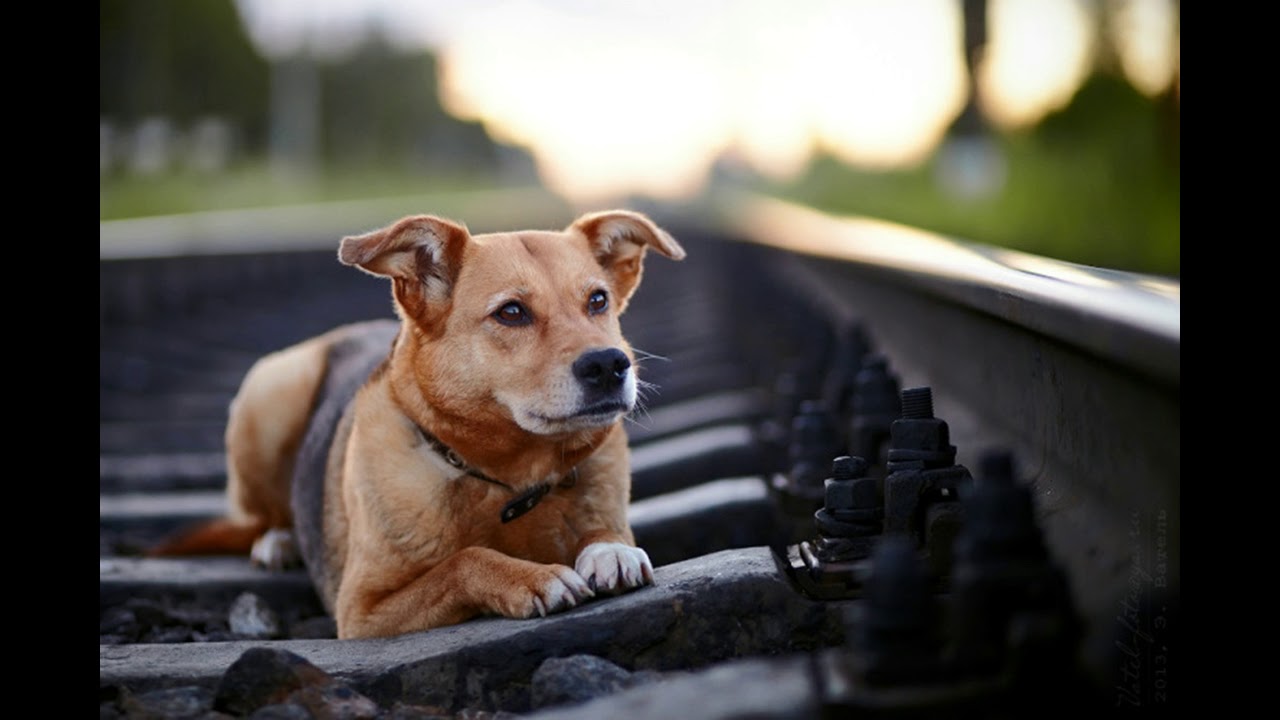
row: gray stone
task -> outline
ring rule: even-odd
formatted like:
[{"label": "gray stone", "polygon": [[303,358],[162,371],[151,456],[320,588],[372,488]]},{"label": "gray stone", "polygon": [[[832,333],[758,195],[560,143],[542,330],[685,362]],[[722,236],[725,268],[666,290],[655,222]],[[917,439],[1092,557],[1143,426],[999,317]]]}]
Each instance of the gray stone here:
[{"label": "gray stone", "polygon": [[193,686],[184,686],[135,694],[124,692],[120,700],[120,707],[126,717],[132,720],[179,720],[202,717],[212,710],[213,702],[213,694],[209,689]]},{"label": "gray stone", "polygon": [[582,654],[561,658],[548,658],[533,672],[531,707],[537,709],[565,704],[582,702],[613,693],[627,686],[631,673],[610,661],[591,655]]},{"label": "gray stone", "polygon": [[228,630],[214,630],[206,633],[197,632],[192,635],[195,642],[226,642],[243,639],[242,637]]},{"label": "gray stone", "polygon": [[176,644],[193,642],[194,634],[192,630],[188,627],[176,626],[178,627],[164,627],[152,629],[144,636],[143,641],[148,643],[157,644]]},{"label": "gray stone", "polygon": [[232,632],[250,639],[264,639],[279,638],[283,633],[279,617],[267,602],[255,593],[243,592],[233,602],[227,617],[227,622]]},{"label": "gray stone", "polygon": [[306,708],[313,717],[325,720],[371,720],[379,714],[379,707],[373,701],[346,685],[331,683],[331,684],[305,687],[290,695],[289,702]]},{"label": "gray stone", "polygon": [[261,597],[253,593],[243,592],[233,602],[229,612],[228,621],[231,632],[249,639],[269,639],[282,637],[282,629],[279,617]]},{"label": "gray stone", "polygon": [[104,609],[100,618],[100,635],[107,638],[114,637],[124,638],[128,641],[158,644],[192,642],[200,634],[226,631],[226,622],[221,613],[205,608],[178,605],[170,601],[147,598],[130,598],[126,603]]},{"label": "gray stone", "polygon": [[226,616],[219,610],[209,607],[201,607],[191,604],[180,604],[167,609],[169,623],[183,625],[199,631],[226,630],[228,625]]},{"label": "gray stone", "polygon": [[467,708],[466,707],[453,716],[453,720],[515,720],[522,716],[504,711],[490,711]]},{"label": "gray stone", "polygon": [[215,695],[214,708],[219,711],[240,715],[247,715],[264,706],[283,702],[296,691],[305,687],[331,685],[333,678],[301,656],[287,650],[262,647],[255,647],[247,650],[230,666],[222,677]]},{"label": "gray stone", "polygon": [[305,707],[291,703],[281,703],[263,706],[248,716],[249,720],[315,720],[315,716]]},{"label": "gray stone", "polygon": [[439,706],[413,705],[396,702],[386,714],[383,720],[453,720],[454,714]]},{"label": "gray stone", "polygon": [[140,627],[135,613],[130,609],[123,607],[115,607],[105,610],[100,616],[100,636],[118,636],[124,641],[135,641],[140,633]]},{"label": "gray stone", "polygon": [[289,636],[294,639],[337,639],[336,621],[331,616],[320,616],[300,620],[292,623],[289,629]]},{"label": "gray stone", "polygon": [[775,658],[752,658],[726,662],[701,671],[676,673],[661,683],[624,690],[610,696],[571,706],[545,709],[524,716],[532,720],[594,720],[598,718],[625,718],[635,720],[741,720],[748,718],[768,718],[772,720],[806,720],[823,716],[821,696],[813,671],[812,660],[806,653]]},{"label": "gray stone", "polygon": [[124,607],[134,616],[136,622],[145,628],[172,624],[171,618],[166,608],[158,601],[145,598],[130,598]]}]

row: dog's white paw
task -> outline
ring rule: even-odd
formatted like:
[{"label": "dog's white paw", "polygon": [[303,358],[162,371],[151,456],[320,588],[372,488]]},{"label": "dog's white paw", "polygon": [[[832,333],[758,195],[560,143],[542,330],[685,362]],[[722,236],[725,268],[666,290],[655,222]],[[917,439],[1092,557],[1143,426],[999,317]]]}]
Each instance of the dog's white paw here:
[{"label": "dog's white paw", "polygon": [[301,564],[301,556],[292,532],[290,530],[275,528],[268,531],[256,540],[250,552],[250,557],[253,564],[273,571],[279,571]]},{"label": "dog's white paw", "polygon": [[595,595],[586,580],[573,570],[563,565],[548,565],[542,567],[546,571],[528,588],[529,592],[519,603],[513,612],[504,613],[514,617],[545,617],[550,614],[571,609],[581,602]]},{"label": "dog's white paw", "polygon": [[601,543],[589,544],[579,555],[575,563],[576,572],[585,579],[594,591],[602,593],[619,593],[653,583],[653,568],[647,553],[642,549],[621,543]]}]

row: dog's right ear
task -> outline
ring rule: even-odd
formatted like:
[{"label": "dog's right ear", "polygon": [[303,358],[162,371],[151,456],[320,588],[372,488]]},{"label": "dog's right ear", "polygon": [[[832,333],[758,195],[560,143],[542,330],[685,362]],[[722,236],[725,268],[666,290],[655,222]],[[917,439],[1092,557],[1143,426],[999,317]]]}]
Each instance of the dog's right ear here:
[{"label": "dog's right ear", "polygon": [[355,266],[371,274],[391,278],[395,300],[410,318],[425,319],[429,307],[443,305],[448,298],[459,270],[465,245],[471,236],[465,227],[445,219],[428,215],[417,215],[403,218],[390,226],[364,234],[344,237],[339,248],[339,259],[343,264]]}]

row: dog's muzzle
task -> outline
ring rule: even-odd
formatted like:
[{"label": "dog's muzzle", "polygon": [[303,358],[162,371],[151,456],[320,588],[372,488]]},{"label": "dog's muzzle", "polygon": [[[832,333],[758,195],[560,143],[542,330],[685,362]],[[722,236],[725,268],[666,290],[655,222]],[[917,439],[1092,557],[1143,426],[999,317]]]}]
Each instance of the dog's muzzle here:
[{"label": "dog's muzzle", "polygon": [[615,348],[590,350],[582,354],[572,365],[573,374],[580,384],[583,392],[582,405],[586,411],[629,410],[630,398],[625,396],[632,364],[627,355],[620,350]]}]

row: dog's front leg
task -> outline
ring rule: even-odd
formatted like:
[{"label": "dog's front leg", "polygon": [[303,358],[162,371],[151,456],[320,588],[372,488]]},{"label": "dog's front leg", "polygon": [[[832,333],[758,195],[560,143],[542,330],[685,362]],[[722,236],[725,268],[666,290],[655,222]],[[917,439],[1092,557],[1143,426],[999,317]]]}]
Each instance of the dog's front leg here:
[{"label": "dog's front leg", "polygon": [[653,583],[653,566],[646,552],[616,533],[600,532],[591,534],[580,544],[581,548],[576,557],[575,566],[576,573],[584,578],[592,590],[602,594],[617,594]]},{"label": "dog's front leg", "polygon": [[573,524],[578,534],[575,555],[575,569],[595,592],[610,595],[626,592],[639,587],[653,584],[653,566],[646,552],[637,546],[627,520],[627,508],[630,498],[630,451],[625,433],[619,424],[602,443],[594,454],[580,466],[580,482],[575,489]]},{"label": "dog's front leg", "polygon": [[596,594],[578,572],[564,565],[536,563],[511,557],[490,548],[469,547],[455,553],[425,572],[390,591],[373,589],[386,587],[385,579],[351,577],[344,580],[339,591],[335,613],[340,638],[386,636],[458,623],[488,613],[514,618],[531,618],[570,609]]}]

